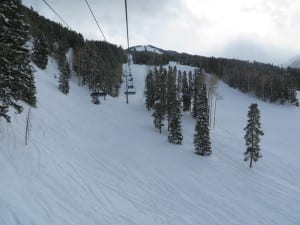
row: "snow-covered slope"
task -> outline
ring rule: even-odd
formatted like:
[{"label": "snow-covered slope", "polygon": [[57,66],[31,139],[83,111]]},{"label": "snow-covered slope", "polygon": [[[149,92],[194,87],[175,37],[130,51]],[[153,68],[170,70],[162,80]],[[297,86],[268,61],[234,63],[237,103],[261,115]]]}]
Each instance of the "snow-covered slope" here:
[{"label": "snow-covered slope", "polygon": [[[172,145],[167,142],[166,129],[161,136],[153,127],[151,113],[145,110],[143,97],[144,77],[149,67],[134,64],[132,71],[138,95],[130,96],[128,106],[123,95],[118,98],[109,98],[100,105],[91,104],[88,91],[75,83],[71,83],[70,95],[64,96],[57,89],[57,82],[53,76],[58,73],[56,63],[51,59],[47,70],[43,71],[37,70],[36,75],[38,94],[38,108],[32,110],[30,139],[28,146],[24,146],[25,114],[14,116],[11,125],[1,121],[0,130],[0,225],[114,225],[118,224],[127,225],[139,224],[148,225],[193,225],[208,224],[249,225],[266,224],[291,225],[299,224],[300,218],[300,168],[299,133],[300,110],[294,107],[280,106],[264,103],[230,88],[223,83],[219,84],[218,93],[224,97],[218,103],[216,126],[212,131],[213,155],[204,158],[193,154],[193,134],[195,121],[188,115],[184,115],[184,144],[180,146]],[[265,135],[262,139],[262,152],[264,156],[252,169],[248,169],[248,163],[243,162],[243,153],[245,149],[243,138],[243,128],[246,122],[247,107],[254,101],[258,103],[261,111],[262,125]],[[189,67],[177,65],[178,68],[193,69]]]},{"label": "snow-covered slope", "polygon": [[159,54],[163,54],[163,51],[160,49],[156,47],[149,45],[140,45],[131,47],[130,48],[131,51],[146,52],[151,52]]}]

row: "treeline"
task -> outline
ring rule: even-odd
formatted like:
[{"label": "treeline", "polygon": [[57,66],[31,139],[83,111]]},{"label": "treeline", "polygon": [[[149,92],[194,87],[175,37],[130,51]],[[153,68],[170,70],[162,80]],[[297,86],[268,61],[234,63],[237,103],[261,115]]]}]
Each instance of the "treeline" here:
[{"label": "treeline", "polygon": [[106,42],[94,41],[87,41],[85,46],[75,50],[74,54],[74,58],[73,65],[76,72],[79,78],[81,85],[86,85],[93,91],[97,91],[101,90],[106,92],[108,94],[114,96],[118,95],[119,86],[122,80],[121,78],[122,72],[122,65],[125,60],[123,48],[110,44]]},{"label": "treeline", "polygon": [[76,49],[84,45],[84,39],[82,35],[65,27],[58,23],[52,21],[40,15],[32,8],[30,9],[25,6],[21,6],[21,9],[26,21],[30,26],[29,30],[32,37],[35,38],[41,36],[43,36],[48,45],[50,53],[66,52],[70,48]]},{"label": "treeline", "polygon": [[177,53],[166,51],[162,54],[158,54],[146,52],[133,52],[135,63],[142,64],[159,65],[166,64],[170,61],[175,61],[181,64],[199,67],[205,70],[206,72],[215,74],[230,86],[243,92],[252,94],[264,101],[286,103],[286,102],[299,107],[299,103],[296,95],[296,91],[299,86],[300,79],[299,72],[300,71],[289,68],[287,69],[269,64],[231,59],[198,56],[196,55],[191,55],[184,53]]},{"label": "treeline", "polygon": [[[60,24],[50,21],[33,10],[22,5],[20,0],[2,0],[0,3],[0,102],[0,118],[4,118],[8,122],[10,122],[9,109],[12,108],[18,113],[23,112],[23,105],[19,102],[22,101],[36,108],[36,91],[33,73],[34,70],[30,63],[32,61],[41,69],[46,69],[48,62],[48,56],[51,55],[57,60],[59,69],[58,88],[62,93],[69,94],[69,80],[71,76],[71,72],[75,70],[82,85],[86,85],[94,92],[95,86],[113,96],[118,95],[118,87],[121,81],[122,67],[124,60],[124,53],[122,48],[107,42],[85,41],[81,34],[64,27]],[[74,59],[66,59],[66,53],[73,48],[73,55]]]},{"label": "treeline", "polygon": [[4,118],[9,123],[11,118],[8,112],[12,108],[18,113],[23,112],[23,104],[19,103],[22,101],[33,107],[36,107],[36,91],[33,73],[33,69],[30,63],[30,51],[26,45],[29,39],[29,27],[24,18],[21,8],[21,2],[17,0],[2,0],[0,3],[0,118]]},{"label": "treeline", "polygon": [[294,105],[299,106],[296,90],[296,85],[293,78],[287,69],[282,68],[268,64],[229,59],[222,59],[210,58],[208,62],[206,67],[208,72],[217,74],[222,80],[230,86],[239,90],[245,93],[251,93],[264,101],[285,103],[286,102]]},{"label": "treeline", "polygon": [[[22,11],[25,16],[26,20],[30,25],[30,33],[32,37],[34,46],[33,47],[32,60],[36,65],[42,69],[46,68],[48,60],[48,55],[50,54],[57,60],[59,67],[58,87],[61,92],[68,95],[69,89],[69,80],[71,76],[71,70],[75,71],[81,85],[85,85],[93,92],[102,90],[113,96],[118,96],[118,87],[121,81],[122,68],[122,64],[125,60],[124,56],[124,52],[122,48],[106,42],[84,40],[81,34],[64,27],[60,24],[51,21],[40,15],[32,9],[22,6]],[[70,65],[66,57],[66,53],[71,49],[73,49],[73,57],[70,61],[74,62]]]},{"label": "treeline", "polygon": [[153,52],[139,51],[130,51],[130,54],[132,54],[132,57],[135,64],[154,65],[163,65],[168,64],[170,60],[168,56],[165,54],[158,54]]}]

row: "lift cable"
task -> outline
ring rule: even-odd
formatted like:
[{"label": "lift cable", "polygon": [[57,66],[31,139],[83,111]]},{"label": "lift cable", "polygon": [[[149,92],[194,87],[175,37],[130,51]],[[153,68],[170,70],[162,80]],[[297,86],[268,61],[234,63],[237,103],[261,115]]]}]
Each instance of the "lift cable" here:
[{"label": "lift cable", "polygon": [[52,10],[50,11],[52,11],[56,14],[65,25],[69,28],[70,28],[70,27],[66,21],[58,14],[56,10],[54,10],[54,8],[45,0],[42,1]]},{"label": "lift cable", "polygon": [[89,10],[91,13],[95,21],[97,26],[101,33],[105,41],[107,41],[107,40],[103,32],[97,19],[94,14],[92,9],[88,1],[89,0],[85,0],[86,3],[89,9]]}]

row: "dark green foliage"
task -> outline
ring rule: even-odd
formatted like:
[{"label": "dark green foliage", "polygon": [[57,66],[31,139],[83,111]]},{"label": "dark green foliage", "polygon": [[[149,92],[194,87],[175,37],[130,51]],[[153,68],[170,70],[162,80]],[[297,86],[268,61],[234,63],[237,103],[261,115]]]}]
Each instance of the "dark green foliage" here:
[{"label": "dark green foliage", "polygon": [[198,108],[199,101],[198,97],[199,99],[200,94],[199,94],[202,89],[204,82],[204,75],[200,73],[199,72],[196,76],[195,74],[195,80],[193,94],[193,103],[192,114],[193,118],[197,118],[197,117],[199,113],[198,111],[199,107]]},{"label": "dark green foliage", "polygon": [[40,68],[42,69],[46,69],[48,62],[48,55],[49,53],[48,44],[44,36],[45,35],[38,35],[34,38],[34,42],[33,51],[31,57],[32,61]]},{"label": "dark green foliage", "polygon": [[137,64],[155,65],[159,66],[160,65],[167,64],[169,61],[167,56],[163,54],[159,54],[151,52],[140,52],[134,51],[130,53],[134,56],[133,57],[134,63]]},{"label": "dark green foliage", "polygon": [[[80,33],[75,32],[57,23],[51,21],[39,15],[33,10],[23,6],[22,10],[26,16],[27,22],[31,25],[30,32],[32,36],[36,39],[42,34],[43,34],[49,46],[49,53],[57,57],[61,57],[59,55],[65,54],[71,47],[73,50],[73,69],[77,74],[81,85],[86,85],[93,91],[97,83],[101,85],[100,89],[108,94],[112,96],[118,95],[118,87],[120,86],[122,71],[122,64],[124,61],[124,52],[122,48],[106,42],[94,41],[85,41]],[[35,57],[32,58],[36,61]]]},{"label": "dark green foliage", "polygon": [[191,93],[186,72],[183,73],[182,82],[182,97],[183,107],[183,111],[190,111],[191,103]]},{"label": "dark green foliage", "polygon": [[154,111],[153,115],[154,119],[154,124],[155,128],[158,128],[161,134],[161,130],[164,125],[163,122],[164,121],[167,108],[166,101],[167,103],[166,81],[167,75],[167,71],[161,67],[160,67],[158,71],[156,68],[154,74],[155,78],[154,82],[155,86],[154,91],[155,89],[155,94],[154,94],[156,101],[154,105]]},{"label": "dark green foliage", "polygon": [[177,94],[178,94],[177,96],[181,103],[182,99],[182,84],[183,86],[182,81],[183,81],[182,72],[179,70],[177,74]]},{"label": "dark green foliage", "polygon": [[147,75],[145,81],[145,93],[144,91],[145,99],[145,105],[148,111],[154,106],[155,99],[154,80],[153,75],[151,70]]},{"label": "dark green foliage", "polygon": [[65,56],[63,52],[62,51],[59,55],[59,69],[60,73],[58,83],[59,81],[59,85],[58,87],[61,92],[65,94],[68,94],[69,92],[69,83],[70,73],[70,68]]},{"label": "dark green foliage", "polygon": [[8,108],[12,107],[19,113],[21,113],[23,109],[17,100],[22,100],[32,106],[36,106],[36,99],[35,92],[36,94],[33,75],[33,70],[30,64],[30,51],[24,46],[29,39],[28,34],[29,25],[25,23],[24,18],[21,12],[21,2],[18,0],[2,0],[0,3],[0,116],[4,118],[9,122],[10,118],[7,114]]},{"label": "dark green foliage", "polygon": [[160,102],[156,102],[154,106],[154,111],[152,116],[154,117],[153,124],[154,122],[154,127],[160,130],[159,131],[161,134],[162,128],[164,125],[164,123],[163,122],[165,117],[164,116],[164,105]]},{"label": "dark green foliage", "polygon": [[168,140],[170,143],[177,144],[181,144],[183,139],[181,121],[181,116],[180,103],[179,101],[175,99],[174,106],[171,110],[169,121],[169,127],[170,127],[169,131]]},{"label": "dark green foliage", "polygon": [[[197,66],[209,73],[215,74],[230,86],[246,93],[250,93],[265,101],[286,103],[285,102],[295,105],[299,105],[293,96],[292,98],[288,96],[295,95],[294,89],[291,85],[295,86],[299,91],[300,87],[300,69],[287,68],[287,69],[269,64],[231,59],[208,57],[187,54],[185,53],[179,53],[172,51],[163,51],[163,54],[158,54],[146,52],[134,52],[135,58],[135,62],[141,64],[152,64],[150,65],[166,64],[171,61],[175,61],[186,65]],[[291,78],[294,80],[294,83],[290,82]],[[287,94],[290,92],[294,92],[291,94]]]},{"label": "dark green foliage", "polygon": [[195,153],[204,156],[210,155],[211,153],[211,146],[210,137],[209,124],[208,103],[206,85],[204,84],[201,90],[198,95],[197,100],[196,106],[197,108],[197,117],[195,129],[194,139],[194,143]]},{"label": "dark green foliage", "polygon": [[122,72],[122,64],[124,61],[124,53],[122,48],[105,42],[95,41],[87,41],[84,46],[75,50],[74,53],[73,67],[79,78],[81,85],[87,85],[91,91],[95,89],[97,84],[100,84],[100,89],[110,95],[114,97],[116,93],[115,87],[120,85]]},{"label": "dark green foliage", "polygon": [[60,68],[59,85],[59,89],[62,93],[67,94],[69,93],[69,80],[70,72],[69,65],[66,61],[63,66]]},{"label": "dark green foliage", "polygon": [[34,38],[42,34],[44,35],[47,42],[49,46],[49,51],[52,53],[58,53],[61,51],[66,52],[70,48],[75,49],[84,45],[84,39],[81,34],[64,27],[60,24],[51,21],[40,15],[32,9],[22,6],[22,11],[25,16],[26,21],[30,24],[30,33]]},{"label": "dark green foliage", "polygon": [[260,149],[261,151],[259,144],[260,140],[260,136],[264,135],[263,131],[261,130],[260,117],[260,113],[257,104],[252,104],[249,106],[248,117],[247,126],[243,129],[247,132],[246,133],[244,137],[247,148],[246,152],[244,154],[245,156],[244,161],[246,161],[250,160],[250,169],[252,166],[252,161],[256,162],[256,161],[263,156],[260,153]]},{"label": "dark green foliage", "polygon": [[169,131],[172,112],[174,111],[174,107],[176,107],[177,94],[176,85],[176,71],[169,67],[167,81],[167,98],[166,105],[168,125],[168,131]]}]

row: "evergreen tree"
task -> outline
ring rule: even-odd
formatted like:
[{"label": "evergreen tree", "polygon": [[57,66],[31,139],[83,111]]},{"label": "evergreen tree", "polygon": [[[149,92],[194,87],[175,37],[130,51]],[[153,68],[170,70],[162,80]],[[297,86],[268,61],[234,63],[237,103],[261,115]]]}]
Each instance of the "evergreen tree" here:
[{"label": "evergreen tree", "polygon": [[[177,97],[180,102],[181,103],[182,101],[182,80],[183,80],[182,76],[182,72],[179,70],[177,74],[177,92],[178,96]],[[181,108],[181,104],[180,105]]]},{"label": "evergreen tree", "polygon": [[197,119],[195,129],[194,139],[194,143],[195,153],[204,156],[210,155],[211,153],[211,147],[210,136],[209,125],[208,104],[206,85],[204,84],[197,98],[197,104],[196,102],[197,112]]},{"label": "evergreen tree", "polygon": [[246,127],[243,129],[247,132],[246,133],[244,137],[246,143],[247,149],[245,153],[244,154],[245,156],[244,161],[248,161],[250,158],[250,169],[252,166],[252,161],[256,162],[256,161],[263,156],[260,153],[260,148],[259,144],[260,140],[260,136],[264,135],[263,131],[261,130],[260,117],[260,113],[257,104],[252,104],[249,106],[248,117],[248,123]]},{"label": "evergreen tree", "polygon": [[49,51],[47,42],[44,36],[40,34],[35,37],[34,40],[33,52],[31,57],[33,62],[40,68],[42,69],[46,69],[48,62],[48,57]]},{"label": "evergreen tree", "polygon": [[186,72],[183,73],[182,82],[182,95],[183,107],[183,111],[188,111],[190,110],[191,102],[191,95],[188,82],[187,76]]},{"label": "evergreen tree", "polygon": [[172,111],[171,112],[169,125],[170,127],[169,131],[168,140],[170,143],[177,144],[181,144],[183,139],[182,131],[181,120],[182,115],[181,113],[180,104],[178,100],[175,100],[175,103]]},{"label": "evergreen tree", "polygon": [[159,70],[160,71],[155,70],[155,98],[157,99],[155,104],[154,105],[154,114],[153,112],[154,120],[154,126],[159,129],[161,134],[161,129],[163,125],[164,127],[163,120],[164,120],[167,108],[166,105],[167,100],[166,83],[167,72],[163,69],[162,65]]},{"label": "evergreen tree", "polygon": [[69,83],[70,71],[69,64],[66,62],[65,62],[60,69],[59,84],[59,89],[62,93],[67,94],[69,93]]},{"label": "evergreen tree", "polygon": [[192,97],[194,93],[193,94],[194,90],[194,77],[191,71],[190,71],[188,75],[188,84],[189,88],[188,89],[189,95],[190,101],[189,99],[190,103],[189,102],[190,106],[189,110],[191,111],[192,101]]},{"label": "evergreen tree", "polygon": [[169,66],[167,81],[167,101],[166,106],[167,104],[167,112],[168,128],[168,132],[169,130],[170,126],[171,115],[176,103],[177,94],[176,85],[176,71],[175,71],[170,67]]},{"label": "evergreen tree", "polygon": [[199,106],[198,108],[199,102],[198,104],[199,100],[200,92],[201,91],[204,84],[204,76],[202,74],[198,74],[195,78],[194,88],[193,93],[193,105],[192,114],[193,118],[197,118],[198,114],[198,112]]},{"label": "evergreen tree", "polygon": [[0,116],[5,118],[9,123],[10,118],[7,114],[9,107],[13,107],[19,114],[23,111],[22,105],[18,104],[18,100],[22,100],[35,108],[36,105],[36,98],[35,94],[36,92],[33,75],[33,70],[30,64],[30,53],[28,49],[25,45],[29,38],[28,34],[29,30],[29,26],[25,22],[21,10],[21,0],[2,0],[0,3],[0,77]]},{"label": "evergreen tree", "polygon": [[150,71],[147,75],[145,81],[145,93],[144,91],[145,97],[145,105],[148,111],[154,106],[155,97],[154,88],[154,81],[152,71]]},{"label": "evergreen tree", "polygon": [[162,103],[161,105],[161,101],[160,103],[159,101],[155,103],[154,107],[154,111],[152,116],[154,117],[154,122],[153,120],[154,126],[155,128],[159,129],[160,134],[162,130],[161,130],[164,125],[163,123],[164,119],[164,107]]}]

